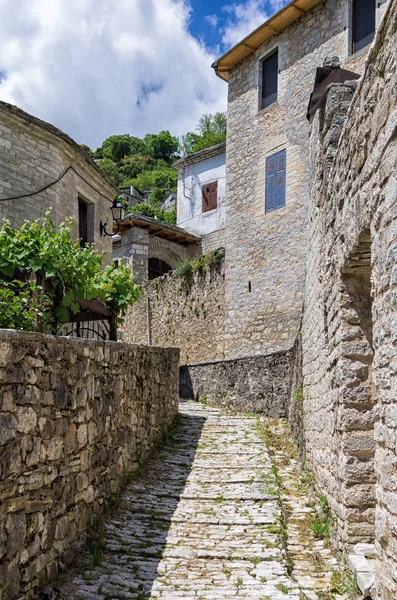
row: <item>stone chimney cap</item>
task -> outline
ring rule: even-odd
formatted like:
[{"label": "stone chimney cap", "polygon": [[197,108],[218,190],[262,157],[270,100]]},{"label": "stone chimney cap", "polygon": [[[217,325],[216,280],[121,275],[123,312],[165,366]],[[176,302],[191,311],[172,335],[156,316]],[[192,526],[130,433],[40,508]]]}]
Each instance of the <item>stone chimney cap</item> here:
[{"label": "stone chimney cap", "polygon": [[326,56],[324,59],[323,63],[323,67],[334,68],[340,68],[340,60],[338,56]]}]

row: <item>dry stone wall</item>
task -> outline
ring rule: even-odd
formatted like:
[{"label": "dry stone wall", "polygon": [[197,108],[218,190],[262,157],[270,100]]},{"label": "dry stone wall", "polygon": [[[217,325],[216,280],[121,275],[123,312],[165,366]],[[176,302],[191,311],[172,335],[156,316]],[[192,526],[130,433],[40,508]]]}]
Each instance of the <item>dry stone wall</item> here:
[{"label": "dry stone wall", "polygon": [[222,359],[224,355],[224,333],[225,327],[224,296],[224,262],[215,265],[210,265],[198,273],[180,277],[173,273],[167,274],[149,283],[139,302],[135,303],[128,311],[122,330],[123,340],[132,343],[146,344],[148,340],[147,307],[147,294],[150,299],[150,310],[152,341],[155,345],[180,347],[181,363],[196,361]]},{"label": "dry stone wall", "polygon": [[377,568],[377,599],[391,600],[397,597],[396,560],[397,524],[395,471],[397,467],[396,440],[396,399],[397,395],[395,318],[397,229],[396,225],[397,203],[397,0],[391,0],[385,12],[385,16],[369,55],[364,75],[355,92],[356,84],[330,87],[325,107],[317,114],[312,127],[312,164],[314,176],[311,187],[305,308],[303,324],[303,369],[304,385],[303,418],[307,454],[313,466],[320,486],[327,494],[338,520],[337,539],[342,548],[360,541],[376,541],[379,562]]},{"label": "dry stone wall", "polygon": [[178,411],[178,379],[179,353],[177,349],[151,348],[110,342],[106,343],[77,340],[2,330],[0,334],[0,571],[0,597],[4,600],[31,598],[36,586],[57,574],[59,568],[71,562],[86,538],[86,534],[95,517],[104,511],[108,499],[120,489],[125,474],[134,470],[144,463],[154,445],[171,424]]},{"label": "dry stone wall", "polygon": [[266,355],[182,365],[180,372],[180,393],[182,397],[213,402],[219,405],[245,412],[253,412],[276,418],[287,417],[291,394],[291,375],[294,362],[294,350]]}]

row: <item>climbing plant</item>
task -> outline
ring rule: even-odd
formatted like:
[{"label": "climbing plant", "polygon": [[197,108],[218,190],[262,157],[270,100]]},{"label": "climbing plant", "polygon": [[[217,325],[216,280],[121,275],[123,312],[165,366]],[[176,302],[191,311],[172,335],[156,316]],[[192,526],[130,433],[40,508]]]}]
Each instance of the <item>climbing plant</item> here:
[{"label": "climbing plant", "polygon": [[7,221],[0,230],[0,327],[9,327],[26,330],[35,329],[39,320],[43,329],[47,331],[56,331],[60,323],[65,323],[80,310],[78,300],[98,299],[106,302],[115,311],[120,323],[129,305],[140,297],[141,287],[135,284],[128,269],[122,266],[118,268],[112,266],[102,267],[103,255],[96,252],[93,246],[87,245],[83,247],[72,240],[73,221],[69,220],[56,228],[48,215],[44,221],[25,222],[20,229],[13,229]]}]

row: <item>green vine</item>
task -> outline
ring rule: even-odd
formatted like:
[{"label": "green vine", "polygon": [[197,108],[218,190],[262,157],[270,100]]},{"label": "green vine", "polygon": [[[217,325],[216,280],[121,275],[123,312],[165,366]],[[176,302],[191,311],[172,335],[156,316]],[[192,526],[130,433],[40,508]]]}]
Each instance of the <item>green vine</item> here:
[{"label": "green vine", "polygon": [[[56,228],[48,216],[44,221],[25,222],[20,229],[13,229],[7,221],[0,230],[0,327],[28,330],[35,330],[39,320],[44,331],[56,331],[60,323],[65,323],[81,309],[78,300],[98,299],[106,302],[114,310],[120,323],[129,305],[138,299],[141,293],[141,287],[135,284],[127,267],[122,266],[117,268],[110,266],[102,268],[103,254],[98,254],[92,246],[81,247],[79,243],[73,242],[71,235],[74,221],[70,220]],[[24,307],[24,314],[20,316],[21,307]]]}]

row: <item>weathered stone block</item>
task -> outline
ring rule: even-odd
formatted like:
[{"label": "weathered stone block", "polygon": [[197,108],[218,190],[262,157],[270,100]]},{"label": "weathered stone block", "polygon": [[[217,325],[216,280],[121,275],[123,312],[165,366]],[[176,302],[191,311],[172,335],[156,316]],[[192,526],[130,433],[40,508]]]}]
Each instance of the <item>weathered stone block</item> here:
[{"label": "weathered stone block", "polygon": [[16,553],[16,552],[22,548],[25,540],[26,532],[26,517],[25,513],[18,513],[16,514],[10,514],[6,517],[5,526],[7,533],[6,555],[8,559],[12,558]]}]

